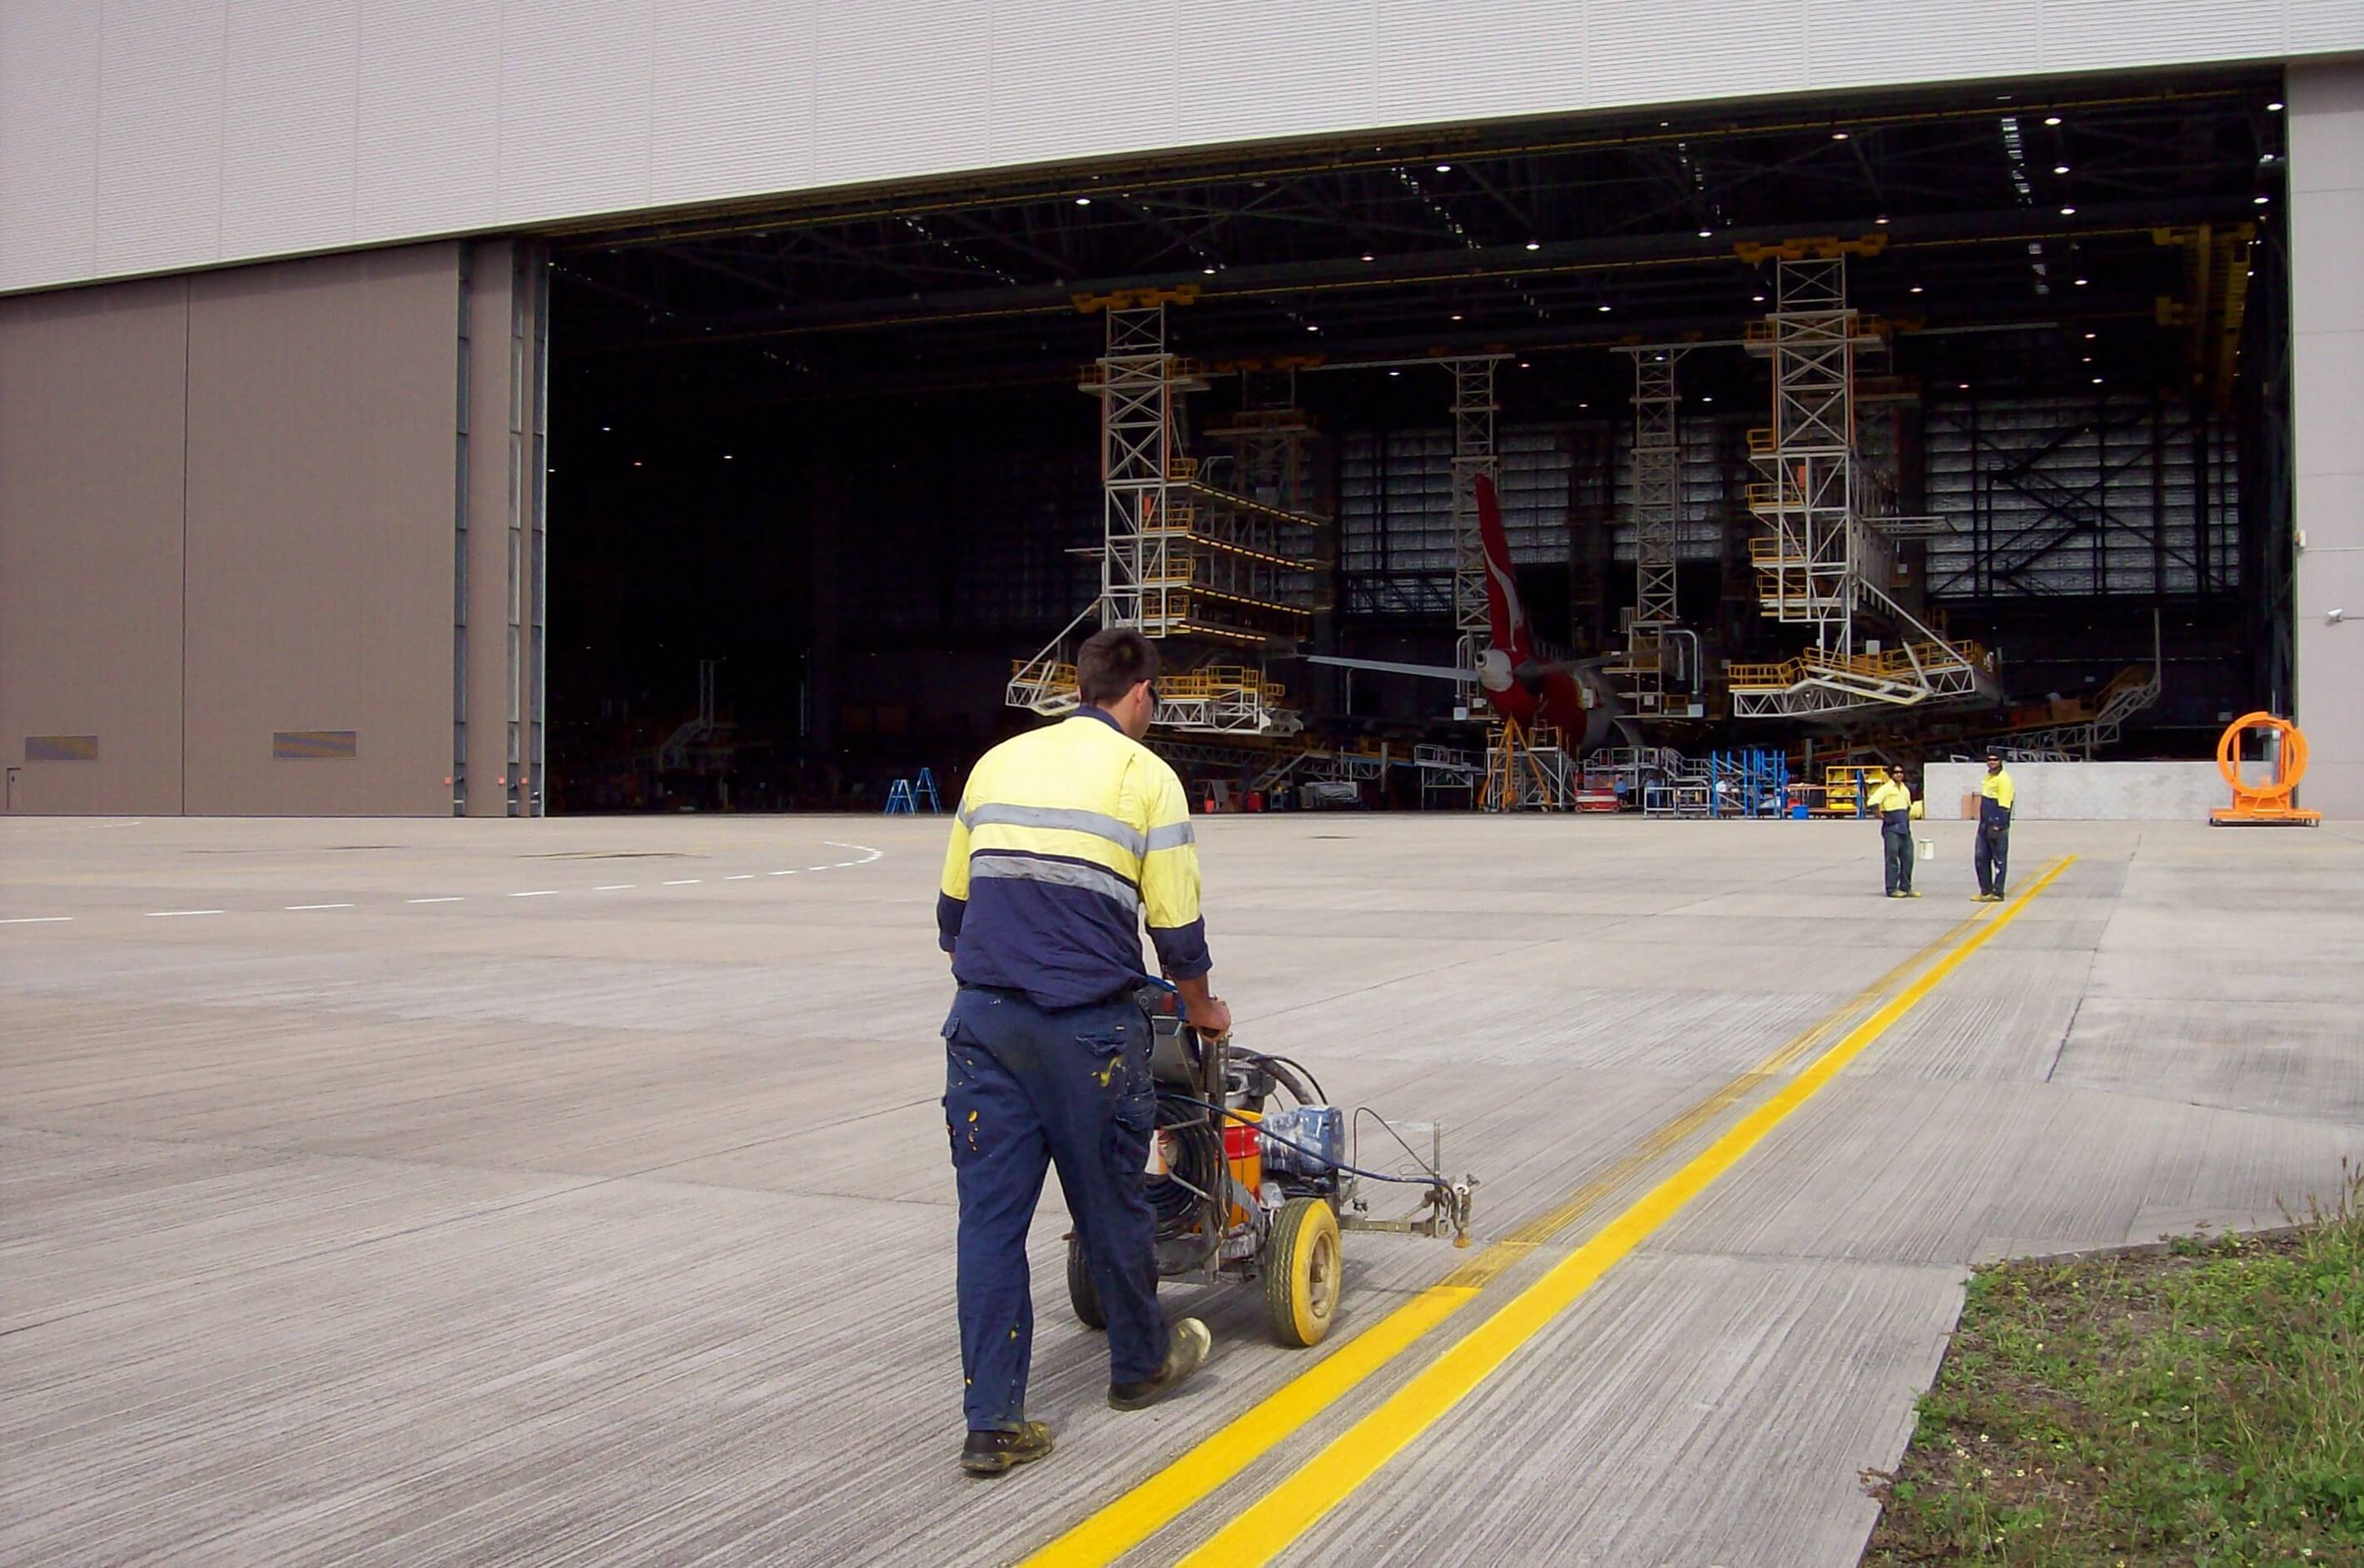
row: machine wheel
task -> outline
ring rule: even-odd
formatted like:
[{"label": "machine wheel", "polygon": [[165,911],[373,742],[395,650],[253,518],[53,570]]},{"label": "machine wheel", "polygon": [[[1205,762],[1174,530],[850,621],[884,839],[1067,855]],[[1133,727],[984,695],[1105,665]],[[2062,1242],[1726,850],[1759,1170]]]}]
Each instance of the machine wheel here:
[{"label": "machine wheel", "polygon": [[1106,1324],[1081,1238],[1075,1237],[1068,1240],[1066,1279],[1072,1307],[1078,1320],[1088,1329],[1104,1330]]},{"label": "machine wheel", "polygon": [[1290,1199],[1274,1218],[1263,1267],[1266,1313],[1277,1340],[1287,1347],[1309,1347],[1319,1343],[1331,1329],[1344,1285],[1340,1227],[1328,1202],[1312,1196]]}]

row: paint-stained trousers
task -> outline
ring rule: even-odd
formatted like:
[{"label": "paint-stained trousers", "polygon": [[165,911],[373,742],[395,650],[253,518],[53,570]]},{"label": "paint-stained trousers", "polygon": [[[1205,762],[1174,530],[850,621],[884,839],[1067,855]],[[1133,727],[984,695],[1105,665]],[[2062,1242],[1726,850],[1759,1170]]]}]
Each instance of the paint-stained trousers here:
[{"label": "paint-stained trousers", "polygon": [[1026,1241],[1048,1166],[1054,1164],[1091,1269],[1110,1341],[1111,1383],[1138,1383],[1156,1375],[1168,1350],[1167,1326],[1157,1300],[1153,1215],[1146,1197],[1144,1168],[1154,1121],[1150,1019],[1132,999],[1061,1011],[1042,1010],[1019,993],[964,986],[942,1029],[948,1051],[945,1110],[958,1188],[957,1297],[969,1430],[1017,1430],[1023,1420],[1033,1325]]},{"label": "paint-stained trousers", "polygon": [[1890,895],[1911,892],[1913,868],[1913,846],[1908,812],[1894,811],[1884,814],[1882,830],[1885,890]]},{"label": "paint-stained trousers", "polygon": [[1977,830],[1974,847],[1974,868],[1981,894],[2002,895],[2004,891],[2008,848],[2009,824],[1981,821]]}]

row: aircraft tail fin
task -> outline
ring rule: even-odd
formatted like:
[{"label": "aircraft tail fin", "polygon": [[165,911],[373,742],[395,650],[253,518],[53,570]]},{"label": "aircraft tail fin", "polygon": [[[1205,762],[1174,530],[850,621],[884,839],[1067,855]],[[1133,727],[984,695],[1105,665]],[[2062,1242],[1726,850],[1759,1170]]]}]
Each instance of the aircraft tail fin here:
[{"label": "aircraft tail fin", "polygon": [[1493,646],[1510,654],[1517,662],[1533,658],[1532,632],[1519,595],[1494,479],[1481,473],[1474,481],[1476,505],[1487,570],[1489,636]]}]

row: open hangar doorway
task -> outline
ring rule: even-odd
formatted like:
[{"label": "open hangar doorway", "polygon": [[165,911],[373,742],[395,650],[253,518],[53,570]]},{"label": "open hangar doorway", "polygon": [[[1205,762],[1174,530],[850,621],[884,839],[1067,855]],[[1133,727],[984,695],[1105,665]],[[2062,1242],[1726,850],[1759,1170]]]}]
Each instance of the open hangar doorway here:
[{"label": "open hangar doorway", "polygon": [[[1433,686],[1304,664],[1307,651],[1429,663],[1454,658],[1451,360],[1490,360],[1503,517],[1520,595],[1542,636],[1578,657],[1611,654],[1636,598],[1632,480],[1635,350],[1680,345],[1676,605],[1715,665],[1786,656],[1795,634],[1761,612],[1750,569],[1751,432],[1769,420],[1770,373],[1745,344],[1777,284],[1762,248],[1817,236],[1847,239],[1849,303],[1888,323],[1887,350],[1858,404],[1859,439],[1883,452],[1903,511],[1937,520],[1899,550],[1917,603],[2002,656],[2002,686],[2020,711],[2072,698],[2159,654],[2162,691],[2124,730],[2117,754],[2202,756],[2225,715],[2289,698],[2287,287],[2282,252],[2280,74],[2231,69],[2102,81],[2052,81],[1390,133],[1321,145],[1178,152],[1124,162],[681,215],[552,236],[550,809],[875,809],[889,780],[930,768],[945,790],[985,743],[1035,720],[1004,700],[1012,668],[1094,601],[1103,521],[1098,410],[1077,383],[1105,347],[1104,317],[1076,301],[1168,290],[1167,347],[1207,373],[1176,417],[1194,450],[1245,411],[1288,406],[1305,418],[1301,500],[1332,522],[1309,612],[1261,649],[1314,734],[1449,737]],[[1795,730],[1710,704],[1667,733],[1678,745],[1786,744]]]}]

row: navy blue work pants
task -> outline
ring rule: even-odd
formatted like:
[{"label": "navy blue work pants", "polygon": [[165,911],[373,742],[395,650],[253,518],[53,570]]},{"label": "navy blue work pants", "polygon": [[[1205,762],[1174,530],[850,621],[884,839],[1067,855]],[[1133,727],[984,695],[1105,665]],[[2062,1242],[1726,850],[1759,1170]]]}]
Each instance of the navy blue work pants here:
[{"label": "navy blue work pants", "polygon": [[1912,892],[1914,848],[1906,813],[1897,812],[1887,815],[1899,820],[1885,822],[1882,829],[1885,889],[1890,895]]},{"label": "navy blue work pants", "polygon": [[1978,828],[1974,846],[1974,870],[1982,895],[2003,895],[2008,854],[2009,824],[1982,821]]},{"label": "navy blue work pants", "polygon": [[958,1188],[957,1296],[969,1430],[1017,1430],[1023,1420],[1033,1325],[1026,1241],[1048,1166],[1054,1165],[1088,1261],[1109,1336],[1111,1383],[1143,1382],[1160,1372],[1169,1345],[1166,1324],[1156,1296],[1154,1216],[1146,1198],[1144,1169],[1155,1117],[1149,1018],[1131,998],[1056,1012],[1039,1008],[1020,993],[965,986],[942,1029],[947,1048],[946,1116]]}]

